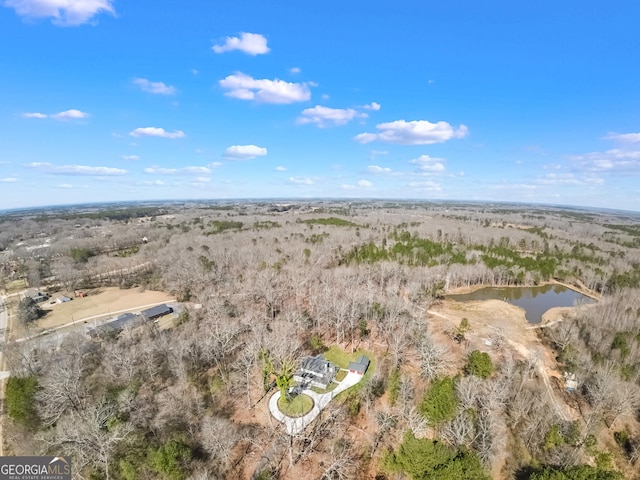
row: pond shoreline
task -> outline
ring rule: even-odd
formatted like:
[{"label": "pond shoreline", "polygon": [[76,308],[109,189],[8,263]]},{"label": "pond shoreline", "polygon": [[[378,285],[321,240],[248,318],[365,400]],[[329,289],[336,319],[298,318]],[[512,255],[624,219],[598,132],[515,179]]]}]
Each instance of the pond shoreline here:
[{"label": "pond shoreline", "polygon": [[591,304],[599,300],[591,291],[589,295],[585,295],[582,288],[578,288],[556,281],[549,281],[537,286],[522,286],[518,285],[504,286],[477,286],[455,289],[445,296],[445,300],[459,303],[479,302],[490,300],[497,300],[502,301],[522,309],[529,324],[534,325],[544,324],[551,315],[550,310],[557,308],[573,308],[582,304]]},{"label": "pond shoreline", "polygon": [[456,295],[462,295],[472,293],[485,288],[516,288],[537,287],[541,287],[549,285],[559,285],[574,291],[597,301],[601,299],[601,295],[582,286],[565,283],[557,280],[543,281],[536,285],[506,285],[484,284],[479,284],[466,287],[459,287],[445,291],[445,297]]}]

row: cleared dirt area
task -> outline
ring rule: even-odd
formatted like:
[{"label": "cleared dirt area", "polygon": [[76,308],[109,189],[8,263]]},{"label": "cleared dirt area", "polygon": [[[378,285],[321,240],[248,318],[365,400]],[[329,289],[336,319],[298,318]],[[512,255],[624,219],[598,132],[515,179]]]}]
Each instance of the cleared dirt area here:
[{"label": "cleared dirt area", "polygon": [[[560,417],[570,421],[578,415],[560,400],[551,385],[550,377],[563,378],[558,370],[553,354],[543,345],[535,331],[526,320],[524,309],[499,300],[458,302],[450,300],[446,300],[429,310],[431,331],[439,341],[447,342],[451,345],[456,367],[462,367],[467,353],[476,349],[488,353],[499,362],[508,356],[518,359],[531,361],[535,364],[540,379],[546,387],[552,404]],[[459,325],[462,318],[467,318],[471,329],[466,335],[466,342],[457,345],[449,340],[446,332]],[[567,314],[572,308],[557,308],[551,314],[549,320],[557,320],[561,313]],[[502,345],[498,346],[501,340]]]},{"label": "cleared dirt area", "polygon": [[87,297],[77,298],[65,303],[52,305],[46,302],[40,307],[48,313],[38,321],[38,328],[45,329],[55,327],[86,318],[99,316],[107,318],[116,312],[129,311],[136,311],[141,307],[156,303],[168,302],[174,298],[164,292],[152,291],[141,291],[137,289],[122,290],[116,287],[107,287],[89,291]]}]

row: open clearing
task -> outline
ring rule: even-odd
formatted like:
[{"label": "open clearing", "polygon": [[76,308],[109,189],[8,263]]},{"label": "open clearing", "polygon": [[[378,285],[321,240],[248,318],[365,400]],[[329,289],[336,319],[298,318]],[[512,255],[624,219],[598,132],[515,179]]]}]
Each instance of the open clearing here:
[{"label": "open clearing", "polygon": [[[447,300],[429,310],[432,333],[439,343],[447,342],[445,331],[451,331],[464,318],[468,319],[471,330],[466,335],[468,344],[456,345],[449,340],[456,362],[456,366],[459,370],[463,366],[466,353],[475,350],[485,351],[500,362],[507,354],[523,360],[534,361],[540,378],[547,390],[551,401],[559,416],[567,421],[572,419],[577,415],[560,401],[550,382],[550,377],[563,378],[558,371],[554,356],[542,343],[526,319],[524,309],[499,300],[493,300],[458,302]],[[543,321],[558,320],[559,315],[574,310],[569,308],[558,308],[543,317]],[[503,338],[503,346],[497,349],[495,343],[498,337]]]},{"label": "open clearing", "polygon": [[139,307],[151,304],[170,301],[174,298],[164,292],[152,291],[141,291],[137,289],[130,289],[126,290],[115,287],[109,287],[88,291],[89,295],[83,298],[75,298],[69,302],[51,305],[47,301],[40,307],[48,313],[38,321],[38,328],[47,329],[65,324],[88,317],[100,316],[109,317],[115,312],[120,312],[124,310],[137,311]]}]

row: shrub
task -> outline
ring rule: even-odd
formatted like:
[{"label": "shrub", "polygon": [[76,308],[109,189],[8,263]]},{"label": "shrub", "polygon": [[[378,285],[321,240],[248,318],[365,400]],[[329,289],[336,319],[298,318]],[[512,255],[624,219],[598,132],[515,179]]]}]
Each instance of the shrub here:
[{"label": "shrub", "polygon": [[179,440],[173,439],[158,448],[150,448],[147,457],[149,464],[153,470],[164,475],[171,480],[181,480],[185,478],[186,470],[184,464],[191,459],[191,452],[190,448]]},{"label": "shrub", "polygon": [[11,377],[7,380],[5,395],[8,413],[11,418],[18,423],[31,427],[37,423],[37,416],[34,405],[35,395],[38,389],[38,382],[35,376],[21,378],[17,377]]},{"label": "shrub", "polygon": [[478,350],[474,350],[469,354],[464,370],[467,375],[474,375],[483,378],[489,378],[493,372],[493,365],[490,356],[485,352],[481,352]]},{"label": "shrub", "polygon": [[435,424],[439,424],[447,420],[453,419],[457,410],[458,402],[456,397],[453,379],[449,377],[445,377],[440,379],[437,378],[433,380],[420,406],[421,413],[431,422]]},{"label": "shrub", "polygon": [[458,480],[462,479],[489,480],[490,477],[486,474],[478,457],[473,453],[452,448],[436,440],[426,439],[418,439],[410,432],[405,435],[404,439],[397,452],[392,452],[386,455],[383,462],[386,469],[395,472],[404,472],[411,478],[416,480],[421,479]]}]

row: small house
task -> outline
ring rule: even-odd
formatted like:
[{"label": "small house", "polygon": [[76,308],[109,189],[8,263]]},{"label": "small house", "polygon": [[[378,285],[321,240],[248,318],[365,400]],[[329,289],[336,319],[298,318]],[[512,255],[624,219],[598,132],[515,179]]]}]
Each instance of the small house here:
[{"label": "small house", "polygon": [[364,375],[369,366],[370,362],[369,357],[364,356],[360,356],[356,362],[349,362],[348,369],[350,373],[354,373],[360,375]]},{"label": "small house", "polygon": [[325,356],[321,354],[314,357],[308,357],[303,360],[298,370],[294,375],[293,379],[301,384],[309,384],[309,385],[325,389],[329,386],[334,379],[338,370],[337,366],[326,360]]},{"label": "small house", "polygon": [[133,327],[140,325],[142,322],[141,316],[131,313],[124,313],[107,321],[103,324],[86,330],[86,334],[91,338],[94,338],[111,334],[119,334],[126,326]]},{"label": "small house", "polygon": [[155,306],[145,310],[141,311],[140,314],[146,321],[154,320],[169,314],[173,313],[173,309],[165,304],[160,304],[162,305]]},{"label": "small house", "polygon": [[52,300],[51,303],[65,303],[71,301],[71,298],[61,293],[57,293],[52,296]]},{"label": "small house", "polygon": [[29,289],[23,294],[23,298],[31,298],[35,303],[39,303],[44,301],[48,298],[47,294],[39,291],[35,289]]}]

